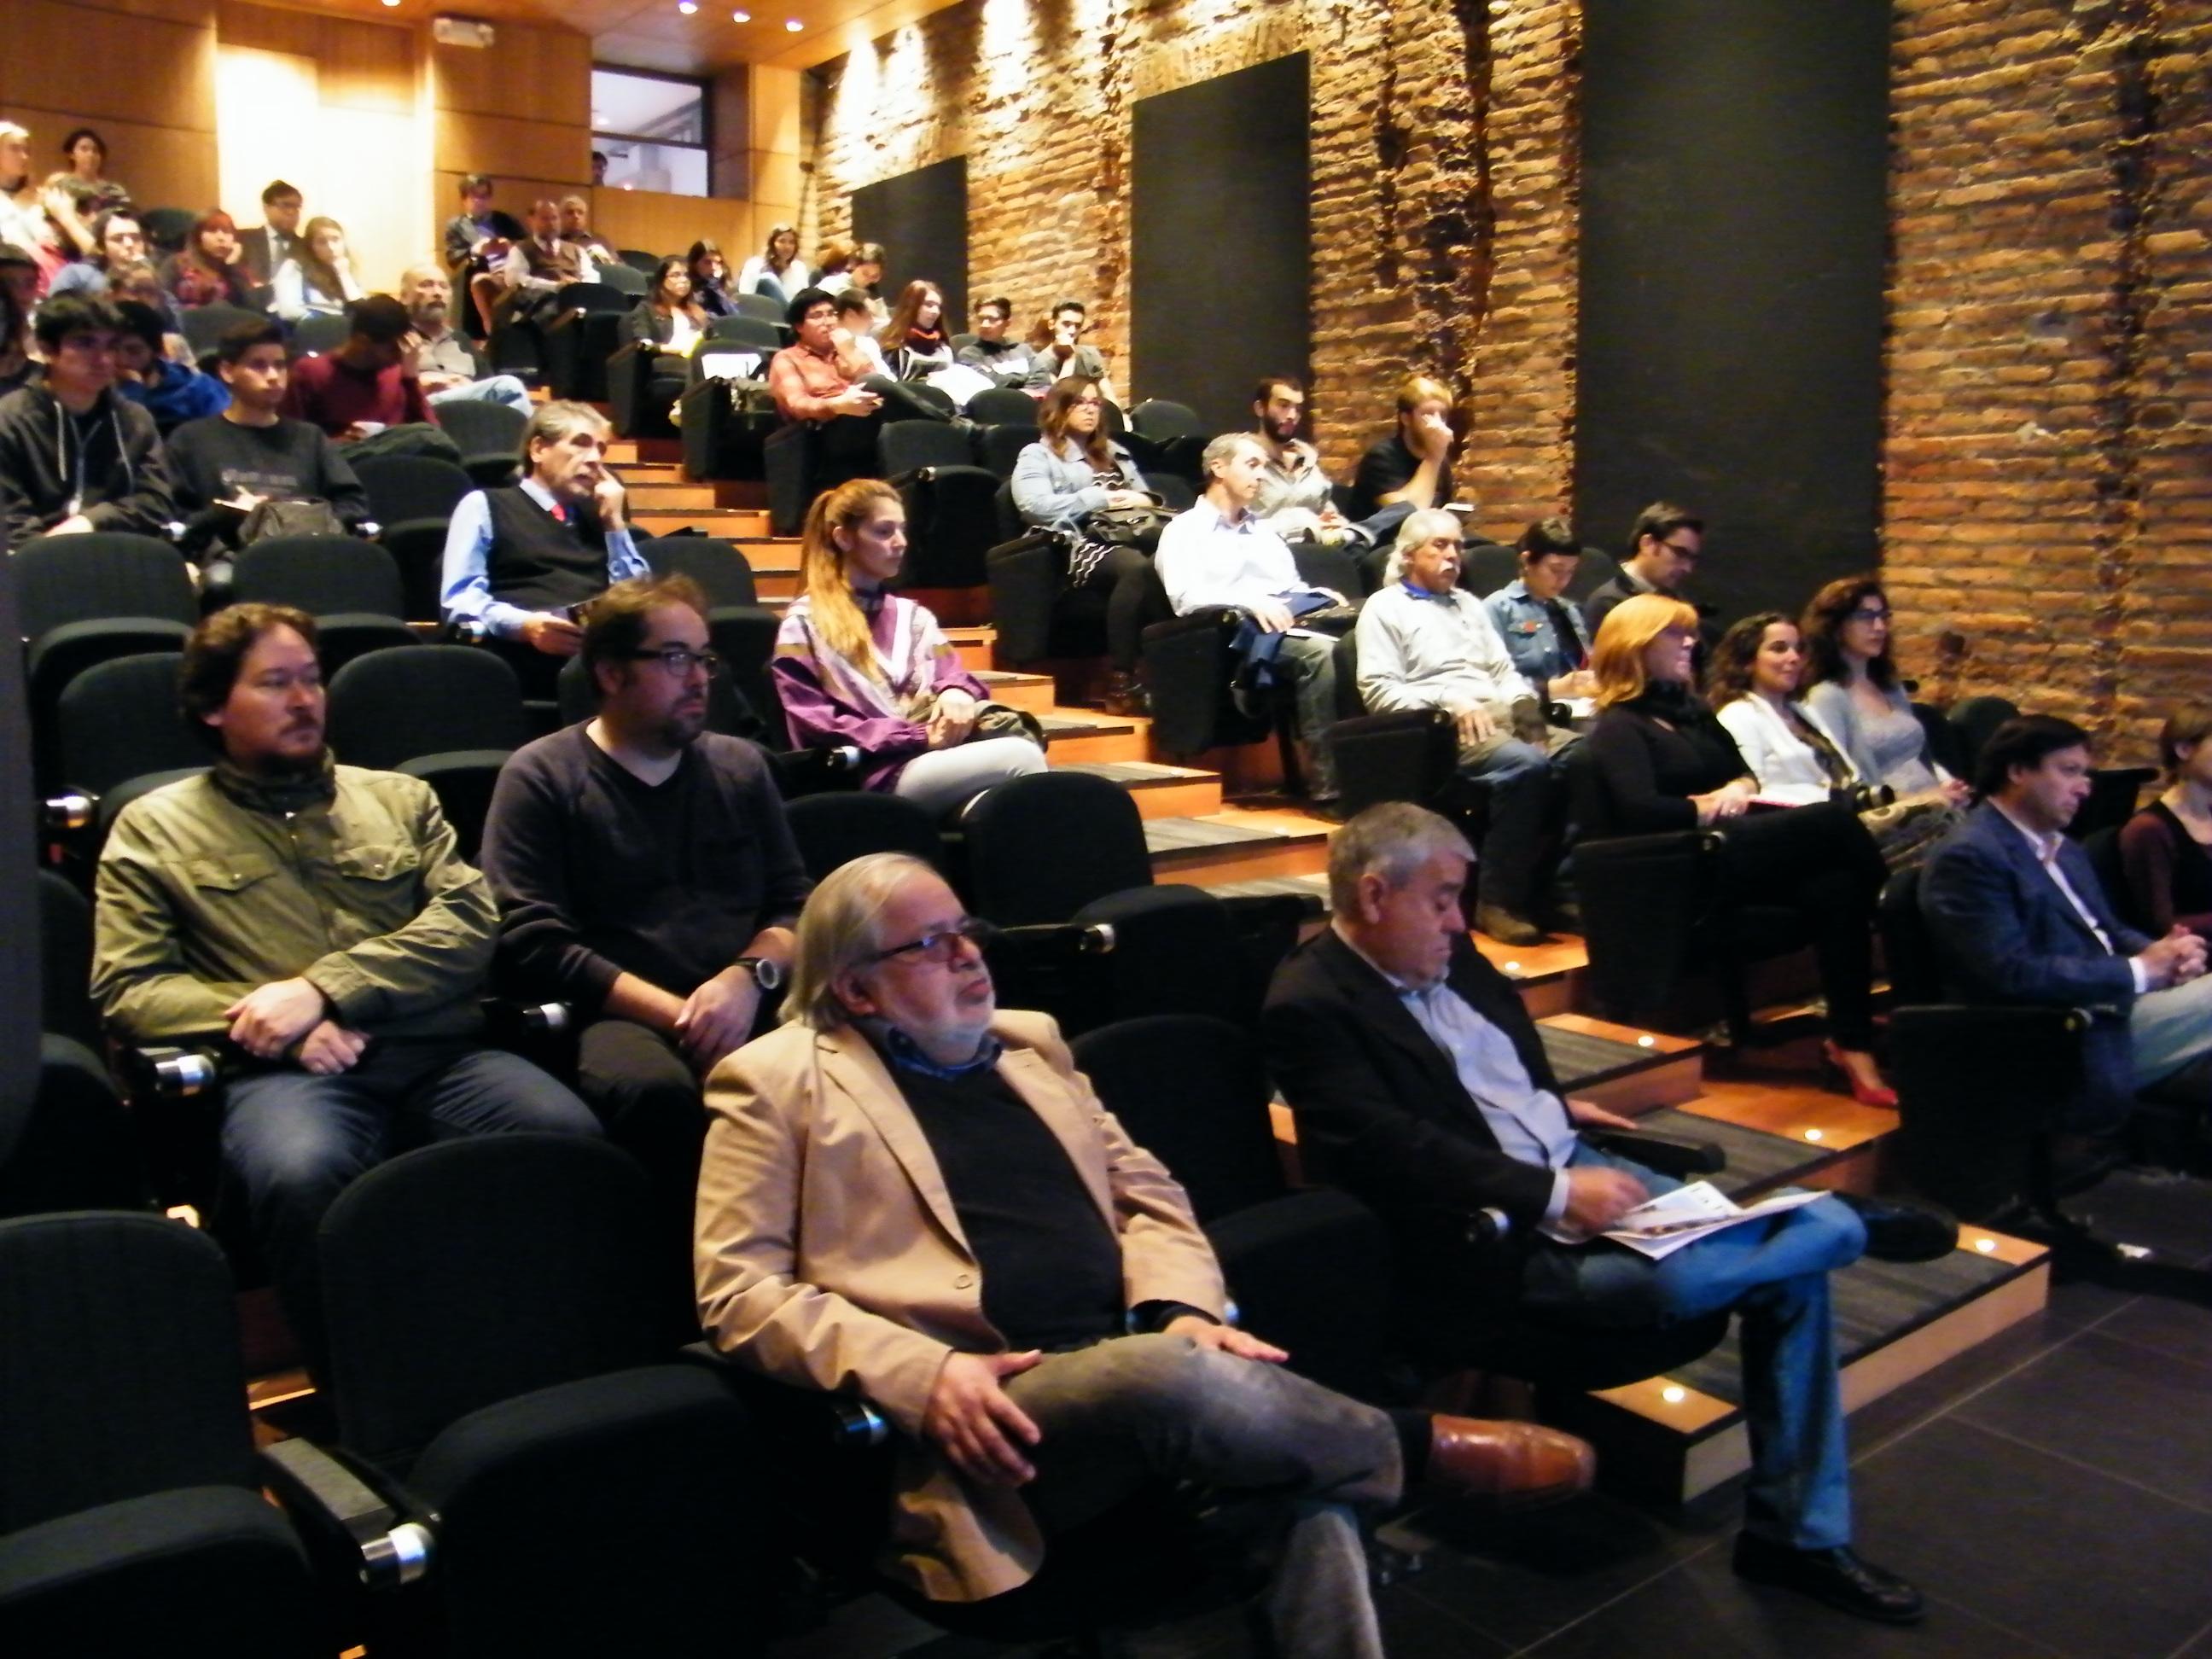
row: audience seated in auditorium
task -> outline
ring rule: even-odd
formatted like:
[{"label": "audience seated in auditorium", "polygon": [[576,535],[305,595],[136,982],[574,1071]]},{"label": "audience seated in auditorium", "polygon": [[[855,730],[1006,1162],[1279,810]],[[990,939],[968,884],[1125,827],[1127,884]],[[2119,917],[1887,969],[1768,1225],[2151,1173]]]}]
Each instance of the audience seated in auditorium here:
[{"label": "audience seated in auditorium", "polygon": [[342,226],[333,218],[319,216],[307,221],[301,243],[276,270],[272,278],[274,313],[289,324],[297,324],[312,315],[344,316],[349,304],[363,297],[364,289],[356,272]]},{"label": "audience seated in auditorium", "polygon": [[487,822],[481,859],[501,909],[501,979],[529,998],[567,1000],[577,1014],[577,1086],[617,1142],[636,1155],[653,1176],[672,1227],[689,1237],[703,1126],[700,1080],[725,1057],[769,1026],[807,883],[772,775],[756,744],[705,730],[708,681],[726,666],[708,645],[705,599],[687,577],[625,580],[585,607],[580,653],[599,702],[594,717],[529,744],[502,768]]},{"label": "audience seated in auditorium", "polygon": [[1295,687],[1297,732],[1304,757],[1307,791],[1316,808],[1332,811],[1337,798],[1334,760],[1324,736],[1334,716],[1334,640],[1297,627],[1297,616],[1346,602],[1346,595],[1306,586],[1288,546],[1250,512],[1267,460],[1259,439],[1247,432],[1214,437],[1202,453],[1205,492],[1191,508],[1176,517],[1163,533],[1154,562],[1173,610],[1180,616],[1212,606],[1228,606],[1246,613],[1236,641],[1239,659],[1235,692],[1239,706],[1255,712],[1267,708],[1278,685]]},{"label": "audience seated in auditorium", "polygon": [[849,272],[854,253],[854,245],[848,241],[833,238],[820,243],[811,263],[815,284],[827,292],[840,292],[849,284]]},{"label": "audience seated in auditorium", "polygon": [[1263,1490],[1293,1506],[1264,1600],[1273,1652],[1288,1659],[1380,1659],[1360,1524],[1425,1486],[1534,1502],[1586,1488],[1595,1460],[1583,1442],[1536,1425],[1388,1412],[1333,1394],[1284,1367],[1285,1352],[1233,1326],[1218,1262],[1180,1186],[1103,1108],[1046,1015],[998,1011],[975,924],[929,866],[905,854],[872,854],[832,872],[800,915],[786,1024],[727,1061],[711,1079],[695,1256],[701,1319],[717,1350],[790,1386],[861,1392],[904,1437],[882,1569],[925,1599],[1045,1612],[1056,1539],[1155,1483],[1194,1483],[1212,1492]]},{"label": "audience seated in auditorium", "polygon": [[1599,716],[1588,736],[1591,798],[1576,802],[1581,834],[1594,838],[1711,828],[1723,835],[1728,887],[1739,903],[1772,905],[1797,911],[1812,939],[1829,1015],[1825,1054],[1862,1103],[1893,1108],[1895,1095],[1883,1084],[1873,1054],[1871,922],[1886,870],[1875,842],[1849,807],[1830,803],[1748,813],[1758,787],[1729,732],[1694,694],[1691,664],[1698,637],[1698,615],[1686,603],[1659,594],[1643,594],[1617,605],[1599,629],[1592,653]]},{"label": "audience seated in auditorium", "polygon": [[978,303],[970,315],[975,337],[956,352],[956,362],[989,376],[998,386],[1006,388],[1027,388],[1035,363],[1026,343],[1006,337],[1012,316],[1012,301],[997,295]]},{"label": "audience seated in auditorium", "polygon": [[610,243],[590,229],[590,202],[579,193],[563,197],[557,206],[560,239],[583,250],[595,267],[621,264],[620,255]]},{"label": "audience seated in auditorium", "polygon": [[1314,447],[1299,436],[1307,398],[1303,383],[1288,376],[1268,376],[1259,381],[1251,404],[1267,463],[1253,510],[1255,517],[1287,540],[1300,538],[1334,544],[1348,539],[1351,526],[1335,507],[1332,483]]},{"label": "audience seated in auditorium", "polygon": [[2206,941],[2179,921],[2157,939],[2124,925],[2113,915],[2087,854],[2063,832],[2088,793],[2093,762],[2088,734],[2070,721],[2031,714],[2007,721],[1992,734],[1978,760],[1975,789],[1980,799],[1960,826],[1932,853],[1922,874],[1918,898],[1956,996],[1963,1000],[2120,1011],[2095,1021],[2085,1038],[2083,1088],[2068,1115],[2067,1128],[2088,1134],[2111,1133],[2124,1125],[2137,1090],[2163,1082],[2212,1051],[2212,979],[2205,976]]},{"label": "audience seated in auditorium", "polygon": [[222,382],[190,363],[173,361],[165,356],[167,339],[162,316],[150,307],[129,299],[113,302],[120,325],[116,338],[116,392],[154,415],[157,432],[165,438],[182,422],[221,411],[230,400]]},{"label": "audience seated in auditorium", "polygon": [[520,441],[524,475],[516,485],[473,492],[461,499],[450,522],[443,561],[441,606],[447,623],[482,629],[486,642],[514,665],[527,697],[554,699],[561,665],[580,650],[584,633],[574,617],[578,608],[618,581],[650,574],[628,526],[626,492],[605,464],[610,424],[589,405],[554,400],[536,408]]},{"label": "audience seated in auditorium", "polygon": [[62,235],[49,211],[50,199],[57,195],[44,189],[31,172],[28,130],[15,123],[0,119],[0,241],[17,246],[33,257],[40,272],[39,293],[76,249],[62,246]]},{"label": "audience seated in auditorium", "polygon": [[27,251],[10,243],[0,242],[0,398],[18,389],[33,379],[38,367],[31,323],[39,276],[38,264]]},{"label": "audience seated in auditorium", "polygon": [[878,333],[878,343],[884,352],[888,372],[900,380],[926,380],[932,374],[952,365],[953,355],[945,325],[943,293],[932,283],[916,279],[908,283],[900,293],[888,321]]},{"label": "audience seated in auditorium", "polygon": [[408,368],[406,342],[413,326],[407,308],[390,295],[374,294],[352,307],[348,341],[336,351],[301,359],[294,364],[283,413],[313,422],[333,437],[351,441],[396,425],[435,421],[421,383]]},{"label": "audience seated in auditorium", "polygon": [[533,407],[527,386],[516,375],[491,374],[481,353],[461,331],[450,325],[451,286],[440,267],[426,263],[410,267],[402,276],[400,296],[408,311],[411,331],[405,342],[404,368],[412,371],[432,408],[453,401],[470,400],[499,403],[526,413]]},{"label": "audience seated in auditorium", "polygon": [[143,262],[148,248],[142,224],[130,208],[118,208],[106,210],[92,222],[96,247],[90,257],[65,264],[47,285],[49,298],[73,292],[95,295],[110,292],[110,271]]},{"label": "audience seated in auditorium", "polygon": [[167,461],[151,414],[114,392],[118,316],[106,300],[69,296],[41,306],[33,320],[34,335],[46,365],[43,378],[0,398],[0,538],[14,550],[35,535],[106,531],[161,537],[175,514]]},{"label": "audience seated in auditorium", "polygon": [[776,352],[769,364],[768,384],[783,421],[813,428],[811,487],[815,493],[877,470],[876,443],[882,423],[888,419],[945,419],[945,412],[872,367],[866,354],[875,344],[867,333],[840,329],[837,318],[841,299],[810,288],[793,299],[786,316],[797,337],[794,343]]},{"label": "audience seated in auditorium", "polygon": [[690,271],[684,258],[672,256],[659,261],[647,294],[623,319],[621,332],[624,343],[651,343],[660,353],[679,358],[687,357],[696,349],[711,319],[694,297]]},{"label": "audience seated in auditorium", "polygon": [[282,265],[304,250],[300,229],[304,198],[299,188],[278,179],[264,187],[261,194],[264,224],[240,232],[240,255],[258,285],[269,285]]},{"label": "audience seated in auditorium", "polygon": [[411,1143],[459,1134],[526,1130],[598,1133],[589,1109],[568,1091],[522,1059],[481,1045],[478,996],[493,954],[498,916],[487,882],[458,857],[455,837],[428,784],[409,776],[335,764],[325,741],[325,704],[312,617],[285,607],[242,605],[208,617],[187,642],[179,690],[186,716],[217,751],[215,769],[143,796],[120,813],[99,860],[93,992],[112,1034],[125,1043],[214,1045],[227,1073],[220,1142],[225,1173],[241,1191],[258,1243],[312,1365],[323,1358],[313,1237],[324,1212],[350,1180]]},{"label": "audience seated in auditorium", "polygon": [[1487,826],[1482,842],[1474,925],[1493,939],[1513,945],[1538,943],[1545,934],[1535,915],[1553,848],[1561,789],[1550,757],[1575,741],[1572,732],[1551,726],[1489,619],[1482,601],[1458,586],[1464,535],[1457,514],[1431,507],[1413,512],[1401,524],[1381,588],[1363,603],[1357,626],[1359,696],[1370,714],[1435,708],[1450,715],[1456,727],[1461,775],[1485,787]]},{"label": "audience seated in auditorium", "polygon": [[693,299],[712,317],[730,315],[738,309],[730,294],[726,264],[716,243],[702,239],[692,244],[685,261],[691,278]]},{"label": "audience seated in auditorium", "polygon": [[[66,134],[58,150],[66,166],[46,179],[46,190],[63,192],[69,199],[77,223],[88,228],[100,215],[131,204],[131,191],[120,182],[103,176],[109,155],[106,142],[95,130],[82,125]],[[78,252],[88,252],[98,246],[96,232],[89,244],[79,243]]]},{"label": "audience seated in auditorium", "polygon": [[862,753],[861,787],[896,793],[934,812],[947,812],[999,782],[1045,769],[1036,726],[991,704],[988,688],[964,667],[929,610],[885,588],[899,574],[906,547],[904,511],[897,492],[885,483],[855,479],[817,497],[806,514],[801,548],[801,593],[787,609],[776,637],[771,670],[793,741],[804,748],[852,745]]},{"label": "audience seated in auditorium", "polygon": [[836,295],[855,290],[869,301],[872,319],[871,332],[888,320],[888,313],[879,293],[885,253],[880,243],[858,242],[848,245],[838,244],[839,256],[823,266],[815,285]]},{"label": "audience seated in auditorium", "polygon": [[1891,614],[1883,587],[1876,578],[1867,576],[1831,581],[1818,591],[1806,608],[1802,628],[1809,662],[1804,700],[1868,780],[1890,788],[1900,801],[1939,800],[1962,809],[1971,798],[1967,784],[1952,776],[1936,760],[1900,681],[1891,654]]},{"label": "audience seated in auditorium", "polygon": [[1136,677],[1152,581],[1152,558],[1139,547],[1103,541],[1087,533],[1083,520],[1094,511],[1158,505],[1129,452],[1103,430],[1103,395],[1095,381],[1073,376],[1054,382],[1038,406],[1039,439],[1020,450],[1010,480],[1012,500],[1025,524],[1058,530],[1069,542],[1065,586],[1070,591],[1097,586],[1107,590],[1106,631],[1111,675],[1106,691],[1106,707],[1111,713],[1146,713],[1145,697]]},{"label": "audience seated in auditorium", "polygon": [[106,296],[111,301],[133,300],[155,310],[163,318],[168,341],[167,356],[179,362],[195,362],[197,356],[181,332],[181,322],[175,300],[162,285],[155,265],[141,261],[115,264],[108,269]]},{"label": "audience seated in auditorium", "polygon": [[2192,702],[2178,708],[2163,723],[2159,739],[2160,757],[2168,783],[2157,799],[2130,819],[2119,834],[2119,848],[2131,916],[2147,930],[2160,936],[2178,926],[2212,940],[2212,706]]},{"label": "audience seated in auditorium", "polygon": [[[1739,1315],[1752,1467],[1733,1566],[1744,1577],[1802,1591],[1862,1617],[1899,1624],[1921,1616],[1922,1597],[1905,1581],[1859,1559],[1852,1549],[1848,1463],[1827,1276],[1867,1249],[1869,1228],[1908,1260],[1948,1252],[1956,1231],[1923,1213],[1872,1205],[1868,1222],[1833,1196],[1692,1243],[1656,1261],[1595,1238],[1632,1208],[1680,1183],[1584,1142],[1577,1126],[1634,1127],[1590,1102],[1565,1101],[1537,1030],[1514,985],[1471,946],[1462,906],[1474,852],[1450,823],[1410,803],[1390,803],[1365,811],[1333,838],[1329,854],[1332,923],[1277,969],[1262,1029],[1278,1083],[1297,1113],[1300,1144],[1394,1228],[1397,1267],[1420,1303],[1476,1306],[1504,1296],[1548,1318],[1601,1328],[1652,1325],[1733,1308]],[[1506,1240],[1492,1257],[1468,1242],[1468,1218],[1486,1207],[1506,1218]]]},{"label": "audience seated in auditorium", "polygon": [[779,222],[771,227],[763,252],[746,259],[738,275],[736,291],[744,294],[758,294],[784,305],[812,282],[806,264],[798,258],[799,243],[794,227]]},{"label": "audience seated in auditorium", "polygon": [[1540,700],[1560,701],[1585,698],[1594,691],[1594,679],[1589,672],[1589,633],[1576,605],[1564,597],[1579,563],[1581,548],[1567,520],[1555,517],[1527,526],[1516,544],[1520,575],[1485,599],[1486,608],[1513,660]]},{"label": "audience seated in auditorium", "polygon": [[1796,805],[1836,800],[1850,805],[1875,841],[1889,869],[1915,866],[1957,823],[1960,812],[1938,793],[1899,801],[1887,788],[1866,778],[1825,723],[1798,696],[1806,659],[1797,624],[1778,612],[1763,612],[1741,619],[1729,629],[1715,647],[1705,680],[1706,700],[1735,742],[1764,803]]},{"label": "audience seated in auditorium", "polygon": [[831,337],[839,363],[856,378],[876,378],[896,382],[882,346],[876,337],[877,319],[874,306],[865,292],[849,288],[835,296],[836,324]]},{"label": "audience seated in auditorium", "polygon": [[1096,344],[1085,342],[1082,337],[1088,329],[1087,309],[1083,301],[1071,297],[1060,300],[1033,325],[1026,343],[1033,359],[1029,388],[1040,391],[1059,379],[1078,377],[1096,380],[1108,402],[1117,402],[1103,355]]},{"label": "audience seated in auditorium", "polygon": [[165,258],[159,268],[162,285],[179,307],[189,309],[216,303],[253,309],[253,274],[240,263],[234,222],[226,211],[210,210],[194,222],[181,251]]},{"label": "audience seated in auditorium", "polygon": [[523,227],[511,216],[492,207],[495,182],[484,173],[465,174],[458,185],[461,211],[447,222],[443,234],[444,261],[454,284],[464,285],[475,305],[481,329],[489,333],[496,304],[504,289],[500,276],[513,245],[525,235]]},{"label": "audience seated in auditorium", "polygon": [[344,528],[356,532],[371,518],[370,504],[349,464],[323,429],[306,421],[284,418],[280,413],[291,373],[283,328],[272,320],[240,324],[226,332],[218,347],[217,372],[231,399],[221,413],[185,422],[168,436],[167,446],[177,508],[185,520],[184,550],[198,560],[210,549],[234,550],[248,514],[264,501],[325,501]]},{"label": "audience seated in auditorium", "polygon": [[[1612,609],[1632,596],[1655,593],[1689,602],[1680,590],[1695,570],[1702,548],[1703,520],[1669,502],[1654,502],[1640,513],[1627,538],[1630,552],[1614,576],[1594,590],[1583,605],[1587,633],[1594,639]],[[1704,609],[1699,607],[1701,631],[1696,656],[1700,672],[1707,642],[1703,635]]]},{"label": "audience seated in auditorium", "polygon": [[532,203],[528,217],[529,235],[511,244],[497,272],[498,292],[492,299],[492,316],[496,325],[520,321],[544,323],[554,316],[558,290],[570,283],[592,281],[595,267],[588,251],[560,237],[560,210],[552,199],[542,198]]},{"label": "audience seated in auditorium", "polygon": [[1450,462],[1456,441],[1449,423],[1451,404],[1449,390],[1431,378],[1416,376],[1403,383],[1395,397],[1396,422],[1391,434],[1371,446],[1362,456],[1354,478],[1352,516],[1363,520],[1395,504],[1415,509],[1445,507],[1456,497]]}]

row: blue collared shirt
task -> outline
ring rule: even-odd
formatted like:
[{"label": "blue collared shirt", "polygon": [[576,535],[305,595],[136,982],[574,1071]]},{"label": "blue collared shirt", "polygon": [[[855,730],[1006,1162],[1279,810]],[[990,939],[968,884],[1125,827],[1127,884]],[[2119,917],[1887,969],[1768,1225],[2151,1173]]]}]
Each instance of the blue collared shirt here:
[{"label": "blue collared shirt", "polygon": [[940,1080],[955,1080],[997,1066],[1004,1053],[1004,1042],[993,1033],[986,1031],[975,1055],[967,1061],[948,1066],[933,1060],[908,1034],[876,1018],[855,1021],[895,1067]]},{"label": "blue collared shirt", "polygon": [[[1551,679],[1575,672],[1577,653],[1560,641],[1549,609],[1528,593],[1524,580],[1516,579],[1484,600],[1485,606],[1516,668],[1540,690]],[[1586,661],[1589,642],[1577,608],[1564,599],[1557,603],[1577,635],[1576,643]]]},{"label": "blue collared shirt", "polygon": [[[443,558],[442,611],[447,622],[478,621],[490,635],[507,639],[520,638],[523,624],[533,611],[493,598],[489,587],[488,566],[494,534],[487,493],[478,489],[462,498],[451,518]],[[609,584],[650,574],[650,566],[636,549],[631,532],[625,528],[609,532],[605,537]],[[525,477],[520,485],[526,495],[550,514],[556,505],[553,495],[532,477]]]}]

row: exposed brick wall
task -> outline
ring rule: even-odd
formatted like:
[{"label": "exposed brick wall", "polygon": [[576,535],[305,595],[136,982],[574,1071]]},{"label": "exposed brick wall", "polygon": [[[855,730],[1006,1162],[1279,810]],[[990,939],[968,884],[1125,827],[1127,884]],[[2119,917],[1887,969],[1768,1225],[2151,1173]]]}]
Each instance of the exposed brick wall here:
[{"label": "exposed brick wall", "polygon": [[1504,531],[1565,506],[1571,480],[1574,258],[1572,75],[1580,6],[1561,0],[1509,7],[1455,0],[965,0],[829,67],[819,106],[816,161],[819,226],[825,235],[844,231],[853,188],[957,154],[969,156],[970,295],[1006,291],[1026,313],[1065,293],[1085,295],[1123,396],[1174,395],[1172,370],[1128,359],[1128,198],[1131,106],[1136,100],[1305,48],[1313,53],[1314,432],[1333,470],[1346,477],[1361,448],[1388,428],[1395,383],[1414,371],[1437,375],[1460,391],[1469,425],[1462,478],[1478,487],[1484,525]]},{"label": "exposed brick wall", "polygon": [[2016,0],[1905,0],[1898,6],[1894,93],[1894,233],[1884,543],[1905,664],[1939,697],[1987,690],[2084,720],[2131,757],[2147,755],[2159,713],[2175,696],[2204,694],[2212,662],[2212,275],[2205,169],[2212,120],[2204,54],[2212,46],[2209,0],[2125,0],[2062,6]]}]

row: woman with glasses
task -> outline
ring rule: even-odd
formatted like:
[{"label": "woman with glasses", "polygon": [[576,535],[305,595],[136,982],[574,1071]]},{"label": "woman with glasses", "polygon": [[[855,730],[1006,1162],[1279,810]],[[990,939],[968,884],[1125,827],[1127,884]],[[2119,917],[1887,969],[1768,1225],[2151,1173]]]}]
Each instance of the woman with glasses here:
[{"label": "woman with glasses", "polygon": [[1117,714],[1148,712],[1136,676],[1142,629],[1150,619],[1146,604],[1154,585],[1150,550],[1103,540],[1085,527],[1089,515],[1103,510],[1158,506],[1128,451],[1103,428],[1103,392],[1097,380],[1073,376],[1053,382],[1038,407],[1039,440],[1020,450],[1011,479],[1012,499],[1026,525],[1060,532],[1070,543],[1064,591],[1096,590],[1106,593],[1106,629],[1110,671],[1104,706]]},{"label": "woman with glasses", "polygon": [[1892,614],[1880,580],[1870,575],[1832,581],[1817,592],[1803,613],[1802,629],[1808,658],[1807,705],[1869,781],[1889,787],[1900,803],[1936,799],[1960,809],[1969,804],[1969,788],[1939,764],[1897,674],[1890,650]]},{"label": "woman with glasses", "polygon": [[1827,803],[1753,812],[1759,786],[1731,734],[1692,689],[1692,662],[1698,635],[1698,616],[1692,605],[1658,593],[1626,599],[1606,616],[1591,648],[1598,718],[1586,738],[1575,815],[1584,838],[1625,836],[1710,828],[1722,835],[1729,889],[1738,902],[1794,909],[1811,936],[1830,1016],[1825,1055],[1861,1103],[1893,1108],[1897,1097],[1883,1083],[1873,1054],[1871,927],[1876,899],[1887,873],[1875,842],[1849,807]]},{"label": "woman with glasses", "polygon": [[863,755],[863,786],[912,799],[933,812],[948,811],[995,784],[1045,768],[1042,749],[1029,736],[993,735],[987,687],[963,667],[931,611],[884,588],[900,570],[907,544],[903,507],[896,491],[880,481],[859,478],[817,496],[808,511],[801,538],[801,592],[787,611],[777,636],[771,671],[793,743],[805,747],[854,746]]}]

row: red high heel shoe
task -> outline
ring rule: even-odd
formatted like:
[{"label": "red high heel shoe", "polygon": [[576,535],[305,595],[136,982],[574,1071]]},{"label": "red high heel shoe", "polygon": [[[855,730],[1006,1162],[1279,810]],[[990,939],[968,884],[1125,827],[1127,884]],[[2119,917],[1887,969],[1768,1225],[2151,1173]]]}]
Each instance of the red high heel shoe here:
[{"label": "red high heel shoe", "polygon": [[1868,1085],[1861,1081],[1844,1060],[1844,1052],[1831,1039],[1823,1039],[1822,1054],[1826,1065],[1839,1076],[1857,1104],[1893,1110],[1899,1103],[1895,1091],[1884,1085]]}]

